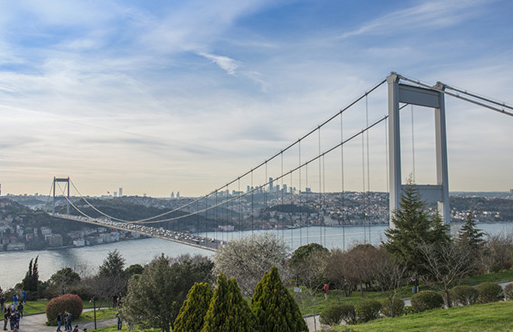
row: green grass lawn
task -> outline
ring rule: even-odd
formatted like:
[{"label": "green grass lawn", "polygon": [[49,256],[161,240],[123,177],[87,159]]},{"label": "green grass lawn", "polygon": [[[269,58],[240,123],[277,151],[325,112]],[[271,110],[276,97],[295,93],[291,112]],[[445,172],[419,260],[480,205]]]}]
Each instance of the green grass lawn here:
[{"label": "green grass lawn", "polygon": [[[117,309],[109,308],[110,309],[105,309],[97,310],[96,313],[96,320],[99,321],[107,319],[115,318],[116,314],[118,311]],[[88,311],[82,313],[78,322],[83,323],[90,322],[94,321],[94,312],[92,311]]]},{"label": "green grass lawn", "polygon": [[336,331],[343,331],[348,328],[352,328],[355,331],[361,332],[370,331],[395,331],[422,332],[426,331],[447,332],[461,331],[470,332],[503,331],[513,331],[513,301],[504,301],[494,303],[473,305],[469,306],[446,309],[437,309],[417,314],[413,314],[401,317],[393,318],[382,318],[368,323],[349,326],[340,326],[335,328]]}]

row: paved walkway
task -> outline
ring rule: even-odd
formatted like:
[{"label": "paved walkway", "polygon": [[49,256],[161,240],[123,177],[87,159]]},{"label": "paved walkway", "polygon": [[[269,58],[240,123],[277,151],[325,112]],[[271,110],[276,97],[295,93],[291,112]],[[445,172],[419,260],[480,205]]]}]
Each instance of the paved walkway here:
[{"label": "paved walkway", "polygon": [[[35,314],[33,315],[26,316],[20,320],[20,332],[56,332],[56,326],[46,326],[46,314]],[[118,323],[116,318],[102,321],[97,321],[97,328],[109,326],[114,326]],[[89,331],[94,331],[94,322],[82,324],[78,323],[81,332],[85,327]],[[74,326],[78,324],[73,324]],[[8,328],[9,330],[9,323]]]}]

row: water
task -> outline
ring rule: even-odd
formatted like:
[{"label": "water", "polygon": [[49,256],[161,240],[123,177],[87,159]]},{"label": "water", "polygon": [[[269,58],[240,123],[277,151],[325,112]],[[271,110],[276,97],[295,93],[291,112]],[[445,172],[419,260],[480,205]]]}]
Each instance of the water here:
[{"label": "water", "polygon": [[[160,239],[149,238],[149,239],[136,240],[113,243],[90,247],[74,248],[54,250],[9,252],[0,252],[0,285],[4,290],[12,287],[23,279],[27,271],[30,260],[39,255],[38,265],[40,280],[47,280],[54,273],[63,267],[73,267],[80,275],[97,273],[98,268],[107,256],[108,252],[117,249],[126,260],[126,266],[133,264],[139,264],[144,265],[162,253],[173,258],[186,253],[210,256],[212,252]],[[365,228],[361,226],[333,227],[319,227],[266,231],[252,231],[221,233],[222,232],[203,234],[211,237],[215,237],[225,241],[267,232],[273,232],[282,238],[292,251],[302,245],[314,242],[319,243],[330,249],[335,248],[347,249],[356,243],[366,241],[373,244],[379,244],[384,236],[383,232],[388,226],[380,225]],[[481,224],[477,226],[488,234],[513,233],[513,222],[509,223]],[[457,225],[452,225],[452,233],[457,232]]]}]

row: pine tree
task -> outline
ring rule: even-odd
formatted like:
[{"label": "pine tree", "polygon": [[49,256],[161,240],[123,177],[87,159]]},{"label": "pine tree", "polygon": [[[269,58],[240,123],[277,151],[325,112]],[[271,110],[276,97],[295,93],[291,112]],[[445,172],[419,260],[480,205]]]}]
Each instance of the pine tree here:
[{"label": "pine tree", "polygon": [[258,284],[251,302],[251,308],[256,318],[260,331],[300,332],[307,332],[308,328],[295,301],[281,281],[277,267],[272,267],[270,273],[265,272],[263,278]]},{"label": "pine tree", "polygon": [[461,228],[458,234],[458,244],[466,248],[476,254],[482,249],[484,242],[483,237],[484,233],[480,231],[476,227],[476,222],[473,216],[472,211],[469,211],[465,223]]},{"label": "pine tree", "polygon": [[30,261],[28,270],[22,282],[22,287],[27,293],[29,299],[37,299],[39,296],[38,292],[39,284],[38,261],[38,255],[35,259],[31,259]]},{"label": "pine tree", "polygon": [[211,300],[209,308],[205,317],[205,322],[201,332],[255,332],[255,320],[247,302],[243,298],[239,286],[234,278],[227,281],[225,274],[220,274],[218,278],[218,285]]},{"label": "pine tree", "polygon": [[213,293],[210,285],[206,283],[195,283],[188,293],[185,301],[182,306],[174,324],[174,328],[173,332],[200,332],[204,324],[204,319],[209,307],[209,306]]},{"label": "pine tree", "polygon": [[392,221],[397,228],[385,230],[385,234],[388,240],[384,244],[384,248],[397,257],[407,265],[412,272],[424,272],[425,261],[423,260],[423,256],[419,249],[421,245],[437,243],[447,243],[450,239],[448,232],[448,227],[444,225],[438,213],[435,213],[434,217],[430,217],[426,211],[426,203],[422,200],[418,190],[410,181],[410,185],[404,186],[402,196],[401,194],[400,209],[393,212]]}]

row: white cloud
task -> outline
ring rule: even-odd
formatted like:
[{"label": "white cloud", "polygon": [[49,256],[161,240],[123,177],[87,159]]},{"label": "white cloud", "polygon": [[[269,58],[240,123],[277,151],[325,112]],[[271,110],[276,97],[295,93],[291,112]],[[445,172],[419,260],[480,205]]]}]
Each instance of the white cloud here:
[{"label": "white cloud", "polygon": [[205,53],[206,52],[199,52],[198,55],[202,56],[210,60],[214,63],[218,65],[221,69],[225,70],[229,75],[233,75],[235,74],[235,70],[237,69],[239,65],[237,61],[228,57],[224,56],[217,55]]}]

